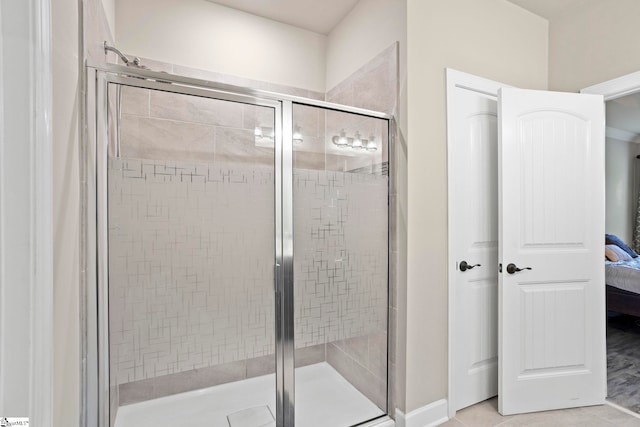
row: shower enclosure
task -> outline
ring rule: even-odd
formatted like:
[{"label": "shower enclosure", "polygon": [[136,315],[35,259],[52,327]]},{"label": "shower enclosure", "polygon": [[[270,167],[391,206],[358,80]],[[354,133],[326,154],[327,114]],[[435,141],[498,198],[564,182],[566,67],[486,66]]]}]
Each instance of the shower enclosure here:
[{"label": "shower enclosure", "polygon": [[388,402],[389,188],[390,118],[386,114],[115,65],[88,68],[88,110],[86,263],[85,415],[90,426],[141,427],[162,425],[238,427],[295,426],[302,427],[380,425],[390,422]]}]

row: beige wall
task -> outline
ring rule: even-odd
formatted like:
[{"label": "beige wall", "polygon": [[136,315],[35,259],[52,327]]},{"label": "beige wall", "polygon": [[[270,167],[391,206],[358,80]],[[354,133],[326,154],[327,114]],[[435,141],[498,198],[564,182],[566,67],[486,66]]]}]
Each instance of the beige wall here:
[{"label": "beige wall", "polygon": [[347,16],[330,32],[327,38],[326,55],[326,88],[328,92],[356,71],[361,67],[395,42],[404,40],[406,16],[406,2],[402,0],[361,0]]},{"label": "beige wall", "polygon": [[79,62],[80,49],[79,42],[79,17],[78,0],[58,0],[52,8],[53,64],[53,112],[52,119],[53,141],[53,195],[54,267],[54,406],[53,426],[70,427],[79,426],[79,374],[80,370],[79,297],[79,226],[80,222],[79,187],[79,139],[80,99]]},{"label": "beige wall", "polygon": [[408,197],[407,226],[408,232],[406,354],[406,413],[447,396],[447,226],[446,115],[445,66],[520,87],[544,89],[547,85],[547,21],[503,0],[408,0],[407,58],[408,80]]},{"label": "beige wall", "polygon": [[636,162],[635,157],[639,150],[639,145],[633,142],[622,141],[611,138],[606,138],[606,217],[605,232],[617,235],[629,244],[632,244],[636,202],[634,195],[635,191],[634,182]]},{"label": "beige wall", "polygon": [[638,19],[640,15],[640,3],[636,0],[617,0],[613,1],[591,1],[587,5],[560,19],[551,22],[549,32],[549,86],[550,90],[574,91],[633,72],[640,70],[640,51]]},{"label": "beige wall", "polygon": [[116,31],[116,17],[115,19],[116,11],[116,5],[115,7],[116,0],[100,0],[101,3],[104,10],[108,28],[111,34],[114,35]]},{"label": "beige wall", "polygon": [[165,62],[258,80],[324,92],[325,86],[325,59],[326,36],[225,7],[205,0],[116,0],[116,18],[117,24],[116,43],[123,52]]}]

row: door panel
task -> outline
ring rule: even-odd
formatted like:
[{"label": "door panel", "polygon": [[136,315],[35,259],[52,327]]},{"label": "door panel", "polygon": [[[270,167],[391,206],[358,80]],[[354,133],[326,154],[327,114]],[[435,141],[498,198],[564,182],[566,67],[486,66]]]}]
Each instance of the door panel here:
[{"label": "door panel", "polygon": [[[451,137],[450,153],[451,175],[450,201],[452,210],[450,229],[453,251],[457,268],[454,274],[455,323],[453,342],[454,364],[453,373],[455,410],[460,409],[495,396],[498,390],[497,381],[497,240],[498,236],[497,211],[497,101],[495,97],[460,87],[450,88],[451,106],[449,113]],[[462,260],[471,265],[481,264],[465,271],[459,267]]]},{"label": "door panel", "polygon": [[[550,248],[567,247],[579,247],[583,245],[588,231],[582,213],[588,208],[586,192],[574,190],[587,182],[587,151],[581,142],[588,140],[589,122],[580,117],[562,112],[536,112],[519,117],[521,153],[519,160],[522,173],[521,240],[523,248],[545,251]],[[570,211],[575,215],[567,215]]]},{"label": "door panel", "polygon": [[[499,156],[500,160],[499,235],[500,261],[504,267],[499,278],[499,387],[499,411],[504,415],[604,403],[606,393],[604,275],[602,256],[602,237],[604,233],[604,105],[602,97],[596,96],[511,89],[502,89],[499,98]],[[509,264],[524,270],[507,272]]]},{"label": "door panel", "polygon": [[388,122],[384,120],[293,103],[293,130],[298,134],[293,146],[294,271],[295,280],[294,301],[295,361],[295,426],[300,427],[328,426],[347,427],[364,423],[387,413],[388,297],[388,210],[389,188],[388,153]]},{"label": "door panel", "polygon": [[[229,419],[242,416],[257,407],[266,419],[276,412],[274,271],[276,223],[275,172],[276,148],[273,141],[258,140],[255,127],[274,129],[278,109],[271,107],[124,85],[108,84],[109,144],[105,164],[107,171],[109,361],[111,422],[116,427],[229,425]],[[182,398],[175,394],[205,389],[215,405]],[[245,398],[233,398],[234,391]]]},{"label": "door panel", "polygon": [[[561,368],[567,372],[585,369],[586,357],[585,345],[586,341],[585,302],[586,282],[578,283],[531,284],[522,286],[520,290],[520,296],[523,321],[523,333],[520,338],[520,345],[523,350],[523,359],[521,372],[518,377],[519,379],[543,374],[548,370],[552,372]],[[544,323],[535,321],[539,319],[545,319]]]}]

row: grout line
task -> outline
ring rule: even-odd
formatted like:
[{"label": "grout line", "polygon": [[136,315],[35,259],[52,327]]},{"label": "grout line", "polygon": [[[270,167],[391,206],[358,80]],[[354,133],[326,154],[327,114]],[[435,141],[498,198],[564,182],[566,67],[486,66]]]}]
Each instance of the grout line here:
[{"label": "grout line", "polygon": [[504,420],[499,423],[494,425],[494,427],[503,426],[507,425],[507,423],[511,421],[511,420],[515,418],[511,418]]},{"label": "grout line", "polygon": [[459,423],[463,426],[466,427],[470,427],[466,425],[468,424],[466,424],[456,416],[454,416],[453,420],[457,421]]},{"label": "grout line", "polygon": [[621,406],[609,400],[605,400],[605,404],[608,405],[617,410],[632,416],[636,418],[640,418],[640,414],[639,414]]},{"label": "grout line", "polygon": [[222,128],[227,129],[248,131],[252,131],[254,129],[243,128],[245,127],[228,126],[217,124],[206,123],[195,121],[187,120],[183,120],[153,116],[148,117],[139,115],[126,113],[125,115],[123,112],[123,116],[132,116],[147,119],[151,121],[155,120],[165,122],[179,123],[184,124],[193,125],[197,125],[205,127]]}]

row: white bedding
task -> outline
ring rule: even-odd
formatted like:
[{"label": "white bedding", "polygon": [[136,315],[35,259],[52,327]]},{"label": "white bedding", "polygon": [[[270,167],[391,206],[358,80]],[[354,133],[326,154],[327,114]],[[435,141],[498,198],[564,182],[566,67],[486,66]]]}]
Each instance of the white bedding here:
[{"label": "white bedding", "polygon": [[640,294],[640,257],[639,257],[625,261],[619,261],[615,262],[605,261],[605,272],[606,284],[624,290]]}]

